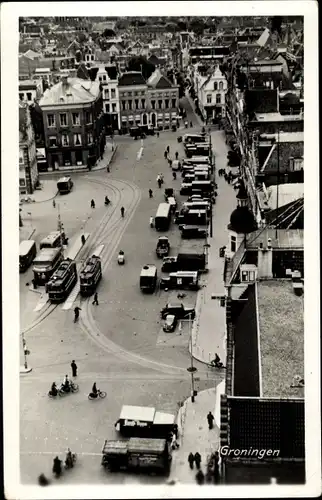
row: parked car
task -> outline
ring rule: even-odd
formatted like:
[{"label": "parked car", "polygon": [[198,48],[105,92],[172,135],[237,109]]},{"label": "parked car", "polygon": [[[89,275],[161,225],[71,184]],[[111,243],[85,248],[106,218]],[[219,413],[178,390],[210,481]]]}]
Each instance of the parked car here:
[{"label": "parked car", "polygon": [[174,332],[176,328],[177,324],[178,321],[176,316],[174,315],[168,314],[165,319],[165,322],[163,326],[163,331],[166,332]]},{"label": "parked car", "polygon": [[192,319],[196,318],[195,317],[195,308],[190,306],[186,306],[182,303],[169,303],[160,311],[161,319],[165,319],[168,314],[176,316],[177,319],[186,319],[189,317]]}]

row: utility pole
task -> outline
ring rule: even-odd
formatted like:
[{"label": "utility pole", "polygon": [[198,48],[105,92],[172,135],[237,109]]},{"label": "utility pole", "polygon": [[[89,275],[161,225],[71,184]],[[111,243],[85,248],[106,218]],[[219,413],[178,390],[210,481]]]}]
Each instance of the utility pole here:
[{"label": "utility pole", "polygon": [[190,347],[190,365],[187,369],[187,370],[191,375],[191,402],[194,403],[195,401],[195,387],[194,382],[195,382],[194,378],[194,374],[197,370],[198,369],[194,366],[192,350],[193,346],[192,339],[192,327],[191,314],[189,314],[189,327]]},{"label": "utility pole", "polygon": [[[279,193],[280,173],[280,161],[279,148],[280,134],[279,136],[280,130],[278,126],[277,135],[278,139],[277,140],[277,191],[276,210],[277,215],[278,217],[279,200]],[[276,240],[278,236],[278,229],[277,224],[276,222],[275,235]]]}]

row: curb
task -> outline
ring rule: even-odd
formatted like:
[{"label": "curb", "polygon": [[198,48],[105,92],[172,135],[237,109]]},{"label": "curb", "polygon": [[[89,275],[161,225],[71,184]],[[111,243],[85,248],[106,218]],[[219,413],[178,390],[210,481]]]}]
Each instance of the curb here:
[{"label": "curb", "polygon": [[91,169],[91,171],[87,171],[87,173],[98,171],[105,169],[109,166],[114,158],[115,155],[118,148],[118,146],[116,143],[115,146],[111,156],[108,162],[103,166],[97,166]]}]

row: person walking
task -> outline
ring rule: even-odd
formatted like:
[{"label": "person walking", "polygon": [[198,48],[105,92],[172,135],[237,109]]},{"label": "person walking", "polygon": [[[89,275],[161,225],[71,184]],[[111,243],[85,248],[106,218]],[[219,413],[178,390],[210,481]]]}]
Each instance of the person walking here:
[{"label": "person walking", "polygon": [[172,159],[169,158],[168,163],[169,163],[169,167],[172,168]]},{"label": "person walking", "polygon": [[81,307],[80,309],[77,305],[74,309],[74,322],[76,322],[78,320],[79,316],[79,311],[81,311]]},{"label": "person walking", "polygon": [[85,237],[82,233],[81,238],[82,245],[84,245],[86,241],[85,238]]},{"label": "person walking", "polygon": [[175,159],[178,160],[179,153],[177,152],[175,152]]},{"label": "person walking", "polygon": [[124,216],[125,210],[123,206],[122,206],[120,210],[121,212],[121,217],[124,218]]},{"label": "person walking", "polygon": [[95,208],[95,202],[92,198],[91,203],[91,208]]},{"label": "person walking", "polygon": [[193,469],[195,458],[192,452],[190,452],[190,454],[188,456],[188,462],[191,469]]},{"label": "person walking", "polygon": [[198,485],[200,485],[204,484],[205,480],[205,478],[204,474],[201,469],[199,469],[195,477],[196,477],[196,481]]},{"label": "person walking", "polygon": [[179,435],[178,426],[177,424],[174,424],[173,428],[173,432],[177,441],[178,438],[178,433]]},{"label": "person walking", "polygon": [[201,459],[201,454],[200,456],[199,452],[196,452],[194,456],[194,458],[196,465],[197,469],[200,469]]},{"label": "person walking", "polygon": [[161,189],[162,185],[162,180],[158,175],[157,182],[160,189]]},{"label": "person walking", "polygon": [[172,174],[173,175],[173,179],[176,180],[177,176],[176,177],[176,173],[174,170]]},{"label": "person walking", "polygon": [[153,191],[150,187],[149,192],[149,198],[152,198],[153,196]]},{"label": "person walking", "polygon": [[92,303],[94,305],[99,305],[98,300],[98,294],[99,293],[95,292],[94,297],[94,299]]},{"label": "person walking", "polygon": [[56,203],[54,198],[52,204],[53,204],[53,208],[57,207],[56,206]]},{"label": "person walking", "polygon": [[77,377],[77,368],[78,368],[75,362],[75,360],[72,360],[71,364],[72,372],[72,377]]},{"label": "person walking", "polygon": [[209,411],[208,415],[207,413],[207,417],[208,425],[209,429],[213,429],[213,425],[214,417],[211,411]]},{"label": "person walking", "polygon": [[169,154],[170,153],[170,149],[169,144],[166,149],[167,153]]},{"label": "person walking", "polygon": [[164,158],[167,159],[168,154],[167,149],[164,153]]}]

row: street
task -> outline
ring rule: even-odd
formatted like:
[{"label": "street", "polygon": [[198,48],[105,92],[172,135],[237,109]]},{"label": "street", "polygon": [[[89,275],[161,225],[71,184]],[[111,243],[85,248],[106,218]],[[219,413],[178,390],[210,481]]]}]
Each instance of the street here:
[{"label": "street", "polygon": [[[99,305],[92,305],[92,299],[82,300],[78,296],[74,304],[81,308],[79,323],[73,323],[73,307],[64,311],[61,305],[45,307],[39,312],[33,312],[40,295],[26,287],[32,276],[31,269],[20,277],[21,302],[20,319],[30,353],[28,361],[32,367],[32,372],[21,376],[20,415],[21,479],[23,483],[34,484],[41,472],[51,476],[52,459],[58,454],[62,459],[68,446],[78,454],[79,460],[72,473],[65,474],[61,481],[65,483],[132,483],[131,475],[106,473],[100,466],[101,452],[105,439],[116,439],[114,425],[123,404],[149,406],[176,414],[180,402],[190,396],[189,351],[189,325],[184,325],[182,333],[168,334],[169,340],[164,340],[159,312],[169,299],[171,292],[159,291],[152,295],[142,295],[139,288],[139,277],[142,266],[146,264],[157,264],[160,276],[161,262],[155,254],[157,238],[161,235],[149,226],[149,217],[155,215],[159,203],[164,202],[164,187],[174,187],[178,192],[181,182],[181,175],[174,182],[171,170],[162,154],[169,144],[171,158],[178,150],[180,158],[184,156],[183,146],[177,142],[177,137],[186,131],[160,132],[160,137],[147,137],[143,142],[117,137],[118,148],[109,173],[105,170],[73,175],[74,189],[70,194],[56,197],[65,231],[71,241],[86,231],[90,236],[77,258],[80,262],[99,245],[104,244],[102,255],[103,278],[97,288]],[[38,241],[52,230],[56,230],[58,210],[50,201],[32,206],[32,221],[37,229],[34,237]],[[77,379],[80,391],[52,401],[47,395],[53,381],[60,383],[66,373],[71,374],[70,364],[74,358],[80,370]],[[194,362],[198,370],[197,390],[202,390],[216,385],[222,378],[199,362]],[[177,253],[181,242],[178,227],[173,222],[166,234],[170,240],[172,256]],[[108,394],[104,400],[88,401],[87,396],[94,382]],[[214,132],[213,151],[225,152],[223,132]],[[196,126],[188,131],[199,132],[200,128],[187,102],[188,120]],[[196,292],[187,292],[184,303],[195,305]],[[118,266],[117,255],[121,248],[125,253],[126,265]],[[163,172],[165,183],[160,190],[155,179],[159,172]],[[141,475],[138,481],[151,484],[151,476]],[[221,221],[217,213],[216,224],[227,224],[227,213]],[[109,207],[103,206],[106,193],[112,201]],[[125,218],[121,219],[120,206],[125,207]],[[96,203],[96,209],[89,208],[92,197]],[[153,189],[153,198],[149,198],[148,189]],[[162,478],[156,478],[152,481],[163,482]],[[176,194],[179,201],[183,198]]]}]

